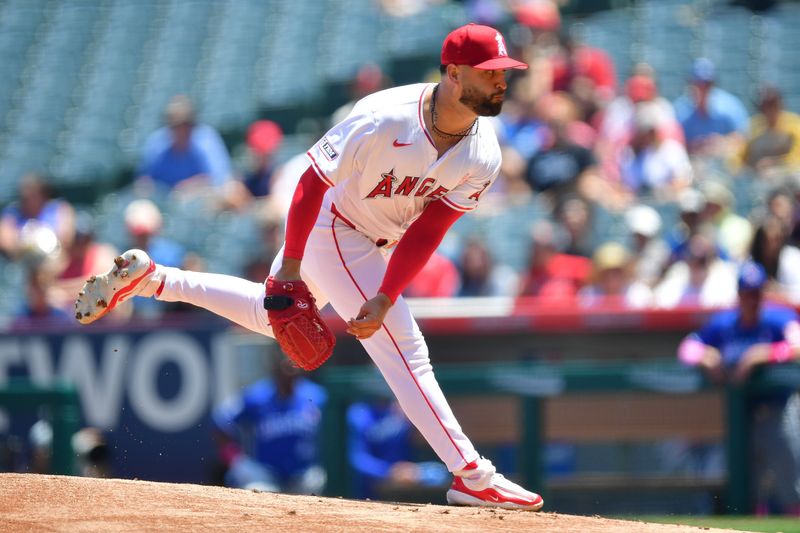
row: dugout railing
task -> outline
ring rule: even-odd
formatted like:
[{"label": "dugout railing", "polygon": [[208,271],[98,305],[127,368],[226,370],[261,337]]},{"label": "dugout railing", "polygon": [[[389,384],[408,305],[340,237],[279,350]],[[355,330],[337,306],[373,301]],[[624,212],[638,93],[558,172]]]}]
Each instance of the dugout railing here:
[{"label": "dugout railing", "polygon": [[[790,364],[765,368],[757,371],[745,386],[730,386],[720,390],[709,384],[699,371],[670,362],[628,364],[624,363],[574,362],[559,364],[529,363],[486,363],[463,365],[441,365],[436,368],[439,383],[448,397],[512,395],[519,398],[522,408],[518,410],[520,433],[518,471],[523,482],[542,491],[546,498],[548,489],[543,470],[542,455],[544,436],[543,402],[550,399],[572,395],[612,392],[676,396],[714,390],[722,393],[724,400],[724,435],[727,465],[724,492],[724,511],[733,514],[750,513],[749,450],[747,399],[749,394],[789,387],[800,388],[800,365]],[[346,409],[351,402],[383,394],[384,388],[374,369],[370,367],[331,367],[320,376],[330,394],[324,415],[326,442],[324,460],[328,475],[328,492],[333,495],[348,495],[351,472],[347,462]]]},{"label": "dugout railing", "polygon": [[13,379],[0,387],[0,408],[9,409],[13,414],[45,408],[52,430],[51,459],[50,470],[53,474],[70,475],[75,474],[75,457],[71,441],[73,435],[79,430],[80,418],[79,397],[74,386],[64,383],[54,383],[47,386],[37,385],[26,379]]}]

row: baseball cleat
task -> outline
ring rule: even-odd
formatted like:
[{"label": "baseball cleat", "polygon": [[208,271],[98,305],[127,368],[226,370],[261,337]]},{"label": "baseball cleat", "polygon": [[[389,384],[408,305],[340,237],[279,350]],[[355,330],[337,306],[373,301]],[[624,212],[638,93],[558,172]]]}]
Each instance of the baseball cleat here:
[{"label": "baseball cleat", "polygon": [[[490,468],[481,472],[475,461],[457,474],[447,494],[447,504],[455,505],[487,507],[533,511],[539,511],[543,505],[543,500],[540,495],[526,490],[507,479],[501,474],[494,472],[494,468],[488,460],[480,459],[479,461],[487,463]],[[472,470],[476,470],[476,475],[469,475]]]},{"label": "baseball cleat", "polygon": [[156,263],[152,261],[146,252],[136,249],[130,249],[114,259],[114,264],[108,272],[88,278],[75,301],[76,319],[84,324],[88,324],[100,318],[112,310],[119,304],[134,296],[153,296],[163,283],[163,275],[158,272]]}]

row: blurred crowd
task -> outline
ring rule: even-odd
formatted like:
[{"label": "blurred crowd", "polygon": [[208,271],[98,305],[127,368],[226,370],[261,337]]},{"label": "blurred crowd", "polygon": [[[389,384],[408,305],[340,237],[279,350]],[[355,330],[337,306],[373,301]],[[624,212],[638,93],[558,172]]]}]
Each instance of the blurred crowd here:
[{"label": "blurred crowd", "polygon": [[[510,236],[454,227],[453,234],[404,293],[406,297],[535,297],[543,307],[669,309],[680,307],[729,308],[748,304],[742,295],[741,265],[758,264],[766,278],[757,293],[797,309],[800,299],[800,115],[785,107],[780,87],[764,85],[749,103],[740,100],[721,83],[714,62],[701,56],[685,65],[685,93],[672,102],[659,93],[659,73],[647,64],[635,64],[628,79],[620,79],[611,55],[578,39],[561,18],[557,1],[499,2],[478,0],[466,3],[474,20],[494,24],[510,9],[512,43],[531,68],[510,74],[503,114],[492,120],[504,155],[500,176],[475,213],[465,215],[483,221],[531,204],[538,216],[511,222],[525,236],[509,244],[526,258],[520,265],[502,253]],[[46,175],[20,175],[16,200],[0,209],[0,263],[18,264],[26,273],[24,286],[10,288],[25,292],[12,316],[0,317],[0,326],[34,327],[42,323],[74,324],[73,299],[88,276],[107,269],[115,255],[130,247],[143,248],[158,264],[209,271],[223,258],[227,272],[262,282],[282,242],[284,220],[298,179],[307,166],[303,148],[287,148],[288,133],[268,117],[249,123],[237,143],[226,142],[213,126],[203,123],[189,96],[175,95],[164,108],[163,125],[145,140],[132,182],[113,194],[124,201],[109,204],[120,212],[109,217],[107,202],[76,204],[58,196]],[[214,413],[214,426],[228,485],[317,494],[325,482],[316,447],[325,390],[277,363],[273,381],[260,381]],[[360,497],[376,497],[382,484],[442,484],[442,472],[428,464],[412,462],[408,422],[390,401],[354,405],[348,413],[351,463]],[[309,145],[331,125],[343,119],[359,98],[395,84],[378,64],[364,64],[352,78],[349,101],[328,117],[318,117]],[[106,321],[191,311],[190,307],[136,298],[123,304]],[[435,0],[406,2],[381,0],[384,11],[403,17]],[[208,238],[219,221],[248,220],[225,236],[232,244]],[[256,430],[256,446],[245,447],[241,435]],[[436,82],[439,69],[433,70],[419,80]],[[245,238],[237,228],[254,228],[253,238]],[[779,435],[777,421],[764,434]]]},{"label": "blurred crowd", "polygon": [[[455,230],[457,244],[441,249],[405,293],[411,297],[533,296],[553,305],[584,307],[612,305],[636,308],[672,308],[685,305],[724,307],[735,303],[737,266],[750,257],[769,273],[769,296],[793,304],[800,303],[800,209],[800,116],[784,107],[780,87],[763,86],[749,106],[720,85],[714,63],[702,57],[685,66],[685,93],[672,102],[659,95],[659,73],[646,63],[633,66],[629,79],[617,79],[617,67],[606,52],[577,40],[560,17],[557,2],[511,2],[516,46],[531,68],[511,75],[503,113],[493,120],[504,155],[500,177],[475,215],[484,221],[516,206],[534,204],[541,217],[513,222],[527,227],[526,236],[511,245],[525,251],[526,265],[512,264],[492,243],[508,237]],[[256,229],[255,245],[242,244],[241,261],[231,260],[230,273],[262,281],[282,240],[283,222],[296,182],[306,164],[303,153],[286,153],[282,128],[269,118],[250,123],[240,144],[229,146],[212,126],[202,123],[189,97],[175,95],[164,110],[164,125],[144,142],[133,182],[122,189],[121,226],[113,228],[114,242],[102,242],[98,235],[109,236],[108,218],[98,217],[98,205],[73,205],[54,194],[46,177],[32,174],[20,177],[18,197],[0,214],[0,256],[24,266],[27,271],[24,304],[3,322],[21,325],[42,319],[70,321],[73,298],[83,279],[104,268],[115,253],[130,246],[144,249],[161,264],[207,270],[210,250],[197,244],[205,229],[196,227],[197,221],[236,217],[250,219]],[[352,77],[351,100],[329,118],[321,116],[316,136],[347,114],[357,98],[394,84],[378,65],[366,64]],[[114,314],[116,320],[183,310],[148,301],[128,305],[128,311]],[[187,211],[193,214],[187,240],[167,231]],[[492,19],[494,2],[471,2],[473,17]]]}]

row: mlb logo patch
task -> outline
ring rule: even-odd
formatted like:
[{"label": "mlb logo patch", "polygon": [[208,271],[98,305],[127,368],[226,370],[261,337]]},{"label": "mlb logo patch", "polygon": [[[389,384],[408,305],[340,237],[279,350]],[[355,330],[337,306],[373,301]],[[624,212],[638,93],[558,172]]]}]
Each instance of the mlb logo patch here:
[{"label": "mlb logo patch", "polygon": [[323,140],[320,146],[324,154],[328,160],[333,161],[339,155],[336,151],[332,146],[327,139],[323,139]]}]

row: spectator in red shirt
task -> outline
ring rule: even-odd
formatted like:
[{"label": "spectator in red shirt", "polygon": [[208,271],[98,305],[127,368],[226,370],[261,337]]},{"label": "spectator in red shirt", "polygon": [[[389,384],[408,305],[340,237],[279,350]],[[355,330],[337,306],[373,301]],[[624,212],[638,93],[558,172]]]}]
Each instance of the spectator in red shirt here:
[{"label": "spectator in red shirt", "polygon": [[591,261],[587,258],[563,253],[559,251],[557,230],[550,222],[543,221],[536,224],[532,231],[532,243],[531,254],[528,268],[523,277],[520,293],[521,296],[535,296],[552,303],[572,303],[579,289],[583,286],[591,271]]},{"label": "spectator in red shirt", "polygon": [[99,242],[95,239],[94,220],[91,214],[85,211],[81,211],[76,214],[75,221],[75,233],[70,246],[63,246],[63,252],[58,265],[54,280],[49,284],[48,297],[58,307],[68,311],[72,311],[74,296],[80,289],[87,278],[94,273],[103,271],[116,255],[117,251],[111,244]]},{"label": "spectator in red shirt", "polygon": [[458,270],[453,262],[442,254],[435,252],[404,293],[404,296],[409,297],[431,298],[436,297],[454,297],[458,292],[461,282]]},{"label": "spectator in red shirt", "polygon": [[612,59],[605,51],[577,42],[565,30],[559,36],[562,52],[552,57],[553,91],[568,91],[581,103],[584,113],[584,119],[588,120],[596,111],[603,108],[614,97],[616,90],[616,74]]}]

